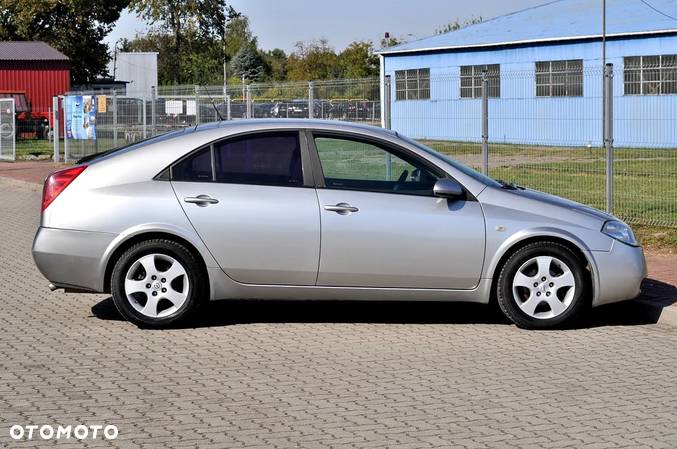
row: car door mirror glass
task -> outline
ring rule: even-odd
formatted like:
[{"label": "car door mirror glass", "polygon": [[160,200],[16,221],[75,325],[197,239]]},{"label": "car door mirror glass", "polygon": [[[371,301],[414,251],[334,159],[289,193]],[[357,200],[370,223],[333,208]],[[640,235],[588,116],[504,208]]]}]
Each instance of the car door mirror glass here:
[{"label": "car door mirror glass", "polygon": [[440,178],[435,184],[433,190],[434,195],[438,197],[447,198],[459,198],[463,195],[464,191],[460,183],[454,179],[444,178]]}]

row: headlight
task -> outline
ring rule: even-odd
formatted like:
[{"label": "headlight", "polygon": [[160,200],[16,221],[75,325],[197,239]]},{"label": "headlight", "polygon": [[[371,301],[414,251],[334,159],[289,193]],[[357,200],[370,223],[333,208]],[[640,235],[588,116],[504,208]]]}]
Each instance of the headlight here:
[{"label": "headlight", "polygon": [[638,246],[637,241],[630,227],[623,223],[619,221],[612,220],[604,223],[601,232],[617,240],[629,245],[634,246]]}]

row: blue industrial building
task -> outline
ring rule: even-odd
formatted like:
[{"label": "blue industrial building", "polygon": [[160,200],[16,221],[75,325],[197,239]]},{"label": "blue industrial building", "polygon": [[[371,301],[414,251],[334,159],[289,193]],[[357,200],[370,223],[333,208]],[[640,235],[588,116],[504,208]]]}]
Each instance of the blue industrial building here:
[{"label": "blue industrial building", "polygon": [[[393,129],[416,138],[468,141],[478,141],[481,136],[481,71],[487,71],[489,102],[489,140],[497,142],[577,146],[599,146],[602,138],[602,2],[598,0],[556,0],[453,31],[381,50],[381,76],[391,75],[391,121]],[[606,61],[613,64],[614,116],[614,138],[616,147],[677,147],[677,0],[607,0],[607,30]]]}]

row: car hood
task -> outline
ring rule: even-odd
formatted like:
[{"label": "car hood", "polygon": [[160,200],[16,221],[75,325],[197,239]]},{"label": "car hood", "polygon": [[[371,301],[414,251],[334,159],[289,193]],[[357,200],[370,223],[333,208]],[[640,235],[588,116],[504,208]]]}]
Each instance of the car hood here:
[{"label": "car hood", "polygon": [[510,192],[519,196],[561,207],[588,215],[598,219],[601,221],[616,220],[617,218],[605,212],[568,199],[535,190],[522,188],[519,188]]}]

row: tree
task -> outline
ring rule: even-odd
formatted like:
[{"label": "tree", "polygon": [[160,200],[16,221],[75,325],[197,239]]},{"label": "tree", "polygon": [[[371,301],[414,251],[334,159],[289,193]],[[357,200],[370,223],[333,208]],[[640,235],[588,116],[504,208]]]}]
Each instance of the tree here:
[{"label": "tree", "polygon": [[264,52],[262,54],[269,78],[275,81],[285,81],[287,78],[287,72],[288,58],[286,54],[282,49],[277,48],[272,50]]},{"label": "tree", "polygon": [[52,0],[36,1],[14,0],[0,0],[0,40],[34,40],[46,42],[69,57],[71,68],[71,79],[74,84],[84,84],[92,81],[98,76],[106,73],[106,67],[109,60],[108,47],[102,40],[111,32],[114,23],[119,19],[121,11],[129,4],[129,0],[111,0],[103,2],[82,0]]},{"label": "tree", "polygon": [[338,58],[335,52],[329,45],[327,39],[319,39],[321,40],[306,42],[298,42],[288,60],[288,79],[292,81],[298,81],[315,80],[337,78],[340,74],[340,68],[338,64]]},{"label": "tree", "polygon": [[178,84],[187,80],[186,72],[182,70],[182,60],[185,59],[184,47],[195,50],[195,44],[204,43],[212,47],[227,37],[226,20],[239,17],[238,13],[223,0],[132,0],[129,7],[152,25],[156,25],[167,32],[173,38],[169,56],[172,63],[170,74],[172,81]]},{"label": "tree", "polygon": [[396,46],[406,42],[404,39],[393,36],[390,35],[390,33],[386,33],[384,37],[382,38],[380,42],[381,48],[388,48]]},{"label": "tree", "polygon": [[454,21],[447,24],[439,28],[435,32],[435,34],[442,34],[458,30],[466,27],[472,25],[481,23],[483,20],[481,16],[477,17],[474,16],[469,19],[464,20],[463,22],[459,22],[458,18]]},{"label": "tree", "polygon": [[379,71],[379,64],[378,57],[374,54],[373,43],[366,41],[357,41],[352,43],[338,55],[339,62],[342,77],[347,78],[360,78],[378,75]]},{"label": "tree", "polygon": [[242,46],[231,62],[231,67],[233,75],[249,81],[257,81],[265,74],[264,69],[264,61],[256,47],[250,43]]}]

